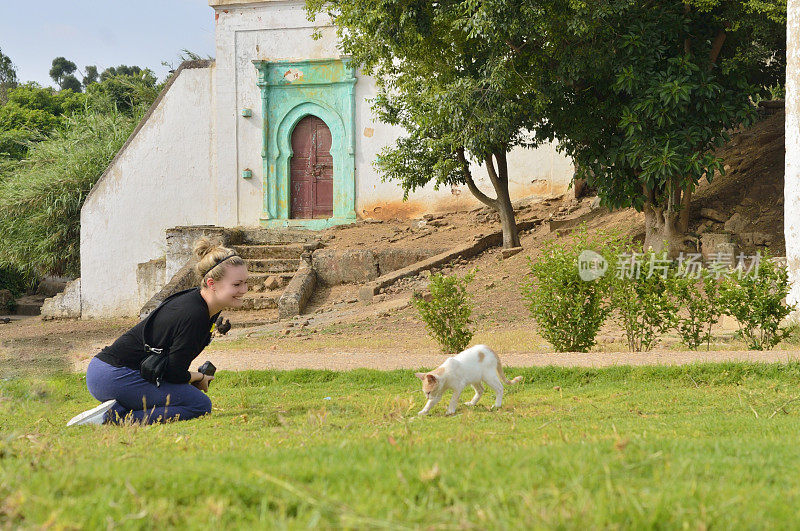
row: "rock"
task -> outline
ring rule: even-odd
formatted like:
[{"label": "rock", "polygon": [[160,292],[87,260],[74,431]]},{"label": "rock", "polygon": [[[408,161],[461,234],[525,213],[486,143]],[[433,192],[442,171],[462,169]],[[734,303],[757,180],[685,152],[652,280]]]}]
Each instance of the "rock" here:
[{"label": "rock", "polygon": [[729,248],[726,246],[731,244],[731,235],[723,233],[705,233],[701,235],[701,253],[704,260],[707,261],[711,260],[717,252],[728,252]]},{"label": "rock", "polygon": [[768,234],[760,232],[749,232],[745,233],[741,233],[740,237],[744,245],[766,245],[768,246],[772,244],[772,236]]},{"label": "rock", "polygon": [[267,278],[263,284],[263,288],[266,290],[274,290],[279,288],[281,284],[281,281],[279,277],[275,275],[272,275]]},{"label": "rock", "polygon": [[725,222],[727,218],[724,214],[715,209],[711,208],[702,208],[700,212],[701,217],[712,220],[718,222]]},{"label": "rock", "polygon": [[314,251],[312,259],[314,268],[321,283],[328,285],[365,282],[375,279],[379,276],[377,260],[373,251],[366,249],[332,250],[323,249]]},{"label": "rock", "polygon": [[595,196],[592,200],[590,204],[590,210],[594,211],[600,207],[600,201],[601,201],[599,196]]},{"label": "rock", "polygon": [[736,212],[725,224],[724,227],[726,231],[734,233],[740,233],[744,231],[751,226],[751,222],[747,219],[740,213]]},{"label": "rock", "polygon": [[713,227],[715,222],[711,220],[705,220],[698,228],[696,232],[701,233],[705,232]]},{"label": "rock", "polygon": [[520,246],[521,247],[506,248],[502,249],[502,259],[506,259],[517,254],[523,250],[524,249]]}]

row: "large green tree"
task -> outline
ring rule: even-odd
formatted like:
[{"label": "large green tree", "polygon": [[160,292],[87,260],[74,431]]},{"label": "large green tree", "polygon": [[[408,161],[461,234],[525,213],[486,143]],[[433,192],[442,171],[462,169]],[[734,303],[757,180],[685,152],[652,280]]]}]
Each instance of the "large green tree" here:
[{"label": "large green tree", "polygon": [[7,103],[7,93],[9,89],[16,87],[18,82],[16,68],[9,56],[5,55],[0,49],[0,105]]},{"label": "large green tree", "polygon": [[[548,71],[528,71],[533,83],[547,94],[546,119],[536,131],[541,138],[555,139],[575,162],[579,176],[586,177],[608,207],[633,207],[646,214],[645,248],[661,250],[665,241],[672,256],[684,248],[692,192],[704,176],[710,180],[722,170],[722,162],[713,150],[729,139],[731,129],[749,124],[756,118],[755,100],[768,94],[768,87],[782,82],[785,65],[785,0],[691,0],[686,2],[670,0],[570,0],[569,8],[552,17],[535,21],[544,25],[550,41]],[[493,19],[483,21],[488,29]]]},{"label": "large green tree", "polygon": [[49,73],[50,77],[60,88],[65,89],[64,85],[65,79],[76,79],[72,74],[78,69],[75,63],[63,57],[57,57],[53,59]]},{"label": "large green tree", "polygon": [[[533,146],[537,142],[528,132],[540,119],[540,96],[518,73],[536,71],[540,53],[534,46],[524,46],[533,28],[526,27],[525,22],[534,17],[524,11],[540,9],[538,5],[507,3],[494,15],[505,21],[488,29],[483,24],[483,7],[480,2],[455,0],[429,1],[386,0],[381,2],[369,0],[311,0],[307,3],[310,18],[325,11],[336,24],[343,49],[363,72],[375,76],[378,90],[373,109],[383,122],[403,127],[404,132],[395,144],[384,148],[376,163],[384,178],[399,181],[407,199],[409,192],[432,181],[436,186],[464,184],[478,200],[497,211],[502,224],[504,247],[518,247],[519,238],[509,194],[508,152],[518,146]],[[494,193],[483,192],[476,184],[470,162],[485,165]]]},{"label": "large green tree", "polygon": [[9,90],[7,103],[0,108],[0,158],[21,159],[26,155],[32,142],[43,139],[48,133],[62,126],[68,115],[81,108],[84,103],[83,95],[67,91],[57,92],[49,87],[41,87],[35,83],[31,82]]}]

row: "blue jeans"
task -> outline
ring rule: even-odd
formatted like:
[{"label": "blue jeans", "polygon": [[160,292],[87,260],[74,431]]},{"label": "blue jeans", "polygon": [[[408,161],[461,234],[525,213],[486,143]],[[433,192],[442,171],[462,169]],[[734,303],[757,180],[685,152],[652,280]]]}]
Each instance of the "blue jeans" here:
[{"label": "blue jeans", "polygon": [[115,367],[95,357],[89,363],[86,374],[87,387],[92,396],[101,402],[116,398],[117,404],[107,412],[105,422],[110,423],[119,423],[125,420],[126,416],[136,422],[147,424],[166,421],[171,419],[184,420],[201,416],[211,412],[211,401],[206,394],[189,383],[181,384],[162,382],[159,387],[143,379],[139,371],[126,367]]}]

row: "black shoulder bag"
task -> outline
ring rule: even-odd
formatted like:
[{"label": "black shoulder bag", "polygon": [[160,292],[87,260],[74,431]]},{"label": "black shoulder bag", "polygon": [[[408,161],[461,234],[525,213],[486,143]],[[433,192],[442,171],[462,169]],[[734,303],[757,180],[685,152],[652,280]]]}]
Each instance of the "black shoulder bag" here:
[{"label": "black shoulder bag", "polygon": [[140,363],[140,372],[143,378],[159,387],[168,365],[169,347],[156,348],[148,344],[147,339],[148,326],[151,324],[154,314],[170,300],[178,296],[192,291],[197,288],[190,288],[172,294],[159,304],[155,309],[150,312],[146,318],[142,330],[142,340],[145,352],[150,354]]}]

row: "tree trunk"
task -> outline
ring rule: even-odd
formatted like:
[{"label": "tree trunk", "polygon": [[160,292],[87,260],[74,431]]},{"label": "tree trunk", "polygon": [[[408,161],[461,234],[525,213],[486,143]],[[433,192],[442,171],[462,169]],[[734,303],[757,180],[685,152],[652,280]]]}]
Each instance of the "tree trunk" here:
[{"label": "tree trunk", "polygon": [[[643,246],[645,253],[652,252],[658,254],[666,250],[668,259],[676,259],[680,253],[688,250],[685,243],[688,239],[686,235],[687,230],[684,226],[688,227],[688,202],[691,194],[678,190],[674,192],[662,202],[667,204],[660,205],[656,202],[653,192],[645,189],[647,200],[644,205],[645,223],[645,237]],[[676,208],[679,204],[683,207],[680,211]]]},{"label": "tree trunk", "polygon": [[491,155],[486,157],[485,162],[489,176],[498,198],[491,198],[478,189],[473,180],[463,149],[455,153],[462,167],[462,174],[469,190],[478,200],[498,212],[501,221],[503,236],[503,248],[511,248],[520,246],[518,230],[508,188],[508,171],[505,151],[498,151],[493,153],[494,159],[498,161],[496,169]]},{"label": "tree trunk", "polygon": [[517,226],[515,220],[515,214],[511,203],[508,185],[508,173],[506,152],[494,152],[494,157],[497,162],[497,169],[496,173],[490,156],[486,162],[489,175],[497,195],[496,209],[500,216],[503,235],[503,248],[509,248],[520,247],[520,243]]}]

